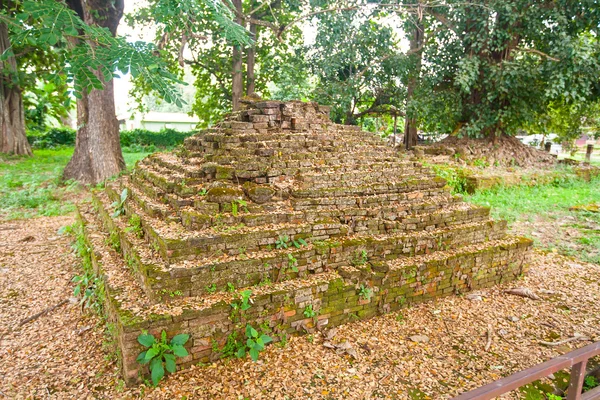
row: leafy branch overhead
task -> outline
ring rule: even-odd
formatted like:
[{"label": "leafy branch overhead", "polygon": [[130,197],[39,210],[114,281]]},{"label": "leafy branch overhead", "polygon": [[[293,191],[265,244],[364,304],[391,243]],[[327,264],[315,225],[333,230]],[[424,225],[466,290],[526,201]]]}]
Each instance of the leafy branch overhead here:
[{"label": "leafy branch overhead", "polygon": [[[0,14],[0,23],[6,24],[10,33],[11,42],[19,44],[19,54],[12,46],[1,55],[2,60],[31,52],[54,50],[62,60],[62,69],[54,71],[44,71],[43,77],[57,85],[61,85],[61,77],[66,75],[69,83],[73,82],[73,94],[80,99],[83,92],[104,87],[102,80],[107,81],[124,74],[131,73],[133,77],[143,77],[153,90],[157,91],[166,101],[182,105],[180,97],[173,84],[182,82],[167,69],[167,64],[158,57],[158,50],[154,45],[143,42],[129,42],[123,37],[113,37],[110,31],[106,28],[88,25],[72,10],[63,2],[46,0],[42,1],[23,0],[19,11],[3,9]],[[101,77],[97,76],[96,71],[100,72]]]}]

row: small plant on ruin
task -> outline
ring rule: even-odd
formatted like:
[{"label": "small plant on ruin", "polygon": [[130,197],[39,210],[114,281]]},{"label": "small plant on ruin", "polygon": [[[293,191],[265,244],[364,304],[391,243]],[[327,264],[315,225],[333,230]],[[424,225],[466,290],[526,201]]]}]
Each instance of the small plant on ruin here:
[{"label": "small plant on ruin", "polygon": [[358,251],[358,250],[354,252],[350,261],[350,264],[354,266],[358,266],[365,265],[368,261],[368,254],[366,250],[364,250]]},{"label": "small plant on ruin", "polygon": [[128,191],[126,187],[121,193],[120,198],[120,199],[112,203],[111,206],[115,208],[115,210],[112,215],[113,219],[121,215],[125,215],[125,208],[124,210],[125,203],[128,197]]},{"label": "small plant on ruin", "polygon": [[231,307],[235,310],[245,311],[251,308],[252,298],[251,300],[252,291],[250,290],[245,290],[240,293],[240,297],[235,301],[231,303]]},{"label": "small plant on ruin", "polygon": [[139,215],[136,214],[132,214],[128,222],[129,223],[129,227],[128,227],[124,230],[128,232],[134,233],[136,237],[141,238],[145,235],[142,228],[141,219]]},{"label": "small plant on ruin", "polygon": [[272,342],[272,338],[264,333],[259,335],[258,331],[248,324],[245,331],[246,339],[246,343],[239,348],[236,355],[238,358],[242,358],[246,356],[246,354],[250,354],[252,361],[258,361],[259,353],[264,350],[264,346],[269,343]]},{"label": "small plant on ruin", "polygon": [[272,284],[271,279],[267,276],[265,276],[261,282],[260,281],[258,285],[259,287],[270,286]]},{"label": "small plant on ruin", "polygon": [[121,243],[120,238],[118,233],[114,231],[112,231],[106,239],[106,243],[111,247],[117,252],[121,252]]},{"label": "small plant on ruin", "polygon": [[246,212],[248,212],[247,206],[247,202],[241,199],[237,199],[231,202],[232,210],[232,214],[237,217],[239,212],[240,207],[241,208]]},{"label": "small plant on ruin", "polygon": [[189,334],[179,334],[173,337],[169,343],[167,340],[167,334],[163,329],[160,341],[157,341],[154,336],[145,332],[138,336],[138,342],[147,349],[139,354],[136,361],[142,365],[149,364],[152,382],[156,387],[164,375],[166,371],[173,374],[176,370],[176,365],[175,361],[177,357],[184,357],[188,356],[188,352],[184,346],[189,339]]},{"label": "small plant on ruin", "polygon": [[314,310],[312,305],[307,305],[304,310],[303,313],[306,318],[314,318],[317,314],[318,313]]},{"label": "small plant on ruin", "polygon": [[286,249],[288,248],[290,244],[290,240],[289,236],[285,235],[280,235],[278,239],[276,240],[275,245],[276,249]]},{"label": "small plant on ruin", "polygon": [[104,293],[104,288],[102,279],[91,271],[87,271],[82,275],[78,275],[72,278],[72,282],[76,284],[73,293],[75,297],[81,297],[80,303],[82,310],[85,308],[89,308],[100,314],[102,310],[102,300]]},{"label": "small plant on ruin", "polygon": [[303,246],[308,246],[308,243],[302,238],[298,238],[297,240],[292,238],[292,243],[296,248],[300,248]]},{"label": "small plant on ruin", "polygon": [[205,287],[206,291],[211,294],[216,292],[217,288],[215,283],[213,283],[210,285]]},{"label": "small plant on ruin", "polygon": [[229,282],[227,282],[226,289],[229,292],[235,292],[235,287],[233,283]]},{"label": "small plant on ruin", "polygon": [[289,254],[287,255],[288,259],[288,267],[294,272],[298,272],[298,268],[297,267],[298,263],[296,258],[291,254]]},{"label": "small plant on ruin", "polygon": [[199,192],[197,193],[201,196],[206,196],[208,192],[206,188],[201,188]]},{"label": "small plant on ruin", "polygon": [[371,297],[373,293],[373,290],[361,284],[359,291],[359,297],[364,300],[369,300]]}]

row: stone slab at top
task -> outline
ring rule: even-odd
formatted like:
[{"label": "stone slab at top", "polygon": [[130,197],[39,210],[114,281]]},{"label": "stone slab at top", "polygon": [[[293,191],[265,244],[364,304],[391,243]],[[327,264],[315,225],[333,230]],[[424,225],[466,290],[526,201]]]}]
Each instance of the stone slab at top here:
[{"label": "stone slab at top", "polygon": [[261,124],[266,124],[263,128],[271,128],[294,129],[303,128],[305,124],[327,124],[331,123],[330,116],[330,107],[321,105],[315,102],[288,101],[242,100],[242,109],[228,114],[225,118],[225,121],[230,121],[251,122]]}]

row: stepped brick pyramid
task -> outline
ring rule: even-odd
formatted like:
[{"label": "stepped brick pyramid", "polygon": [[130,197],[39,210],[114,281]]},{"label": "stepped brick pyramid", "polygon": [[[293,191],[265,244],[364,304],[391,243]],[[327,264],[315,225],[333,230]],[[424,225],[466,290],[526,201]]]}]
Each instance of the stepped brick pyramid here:
[{"label": "stepped brick pyramid", "polygon": [[[108,183],[103,191],[94,192],[92,205],[79,211],[95,270],[104,277],[107,312],[114,328],[126,381],[133,384],[147,371],[134,360],[142,349],[135,339],[144,329],[157,336],[164,329],[170,337],[181,332],[192,335],[186,346],[191,355],[177,360],[181,368],[219,358],[221,348],[233,332],[242,332],[247,323],[266,331],[276,340],[286,334],[326,329],[344,323],[399,309],[408,304],[488,286],[517,278],[526,269],[531,243],[528,239],[506,236],[506,222],[490,220],[488,208],[471,205],[450,194],[444,180],[435,176],[429,168],[387,146],[377,135],[330,122],[329,109],[313,103],[261,101],[248,103],[245,110],[229,114],[222,123],[187,139],[182,149],[172,153],[156,153],[141,161],[130,175]],[[126,188],[125,215],[113,216],[116,202]],[[250,309],[240,312],[241,293],[250,291]]]}]

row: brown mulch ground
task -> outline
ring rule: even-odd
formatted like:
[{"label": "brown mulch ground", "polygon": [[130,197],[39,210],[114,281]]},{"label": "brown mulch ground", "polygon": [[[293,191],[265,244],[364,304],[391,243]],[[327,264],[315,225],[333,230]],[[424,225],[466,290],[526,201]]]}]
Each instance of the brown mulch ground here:
[{"label": "brown mulch ground", "polygon": [[[124,388],[114,363],[103,349],[104,329],[98,317],[83,315],[78,305],[70,302],[19,328],[19,322],[70,297],[72,292],[71,278],[78,272],[77,261],[69,247],[69,239],[57,234],[59,227],[73,223],[73,216],[14,221],[0,224],[0,398],[104,399],[145,397],[153,399],[256,398],[298,399],[343,398],[384,398],[445,399],[463,389],[472,388],[584,345],[590,341],[573,342],[563,346],[547,347],[539,344],[539,340],[554,341],[568,338],[578,333],[600,341],[600,266],[583,263],[554,254],[536,254],[529,273],[519,282],[481,291],[482,300],[472,300],[464,296],[454,296],[369,320],[356,322],[339,328],[334,341],[348,341],[358,353],[358,359],[341,356],[323,346],[321,335],[293,337],[285,347],[269,346],[256,364],[248,360],[227,360],[173,374],[156,389],[144,387]],[[530,288],[543,298],[537,301],[507,294],[502,291],[514,285]],[[493,331],[493,340],[489,351],[484,351],[488,327]],[[428,336],[429,342],[415,343],[408,338],[414,335]]]}]

